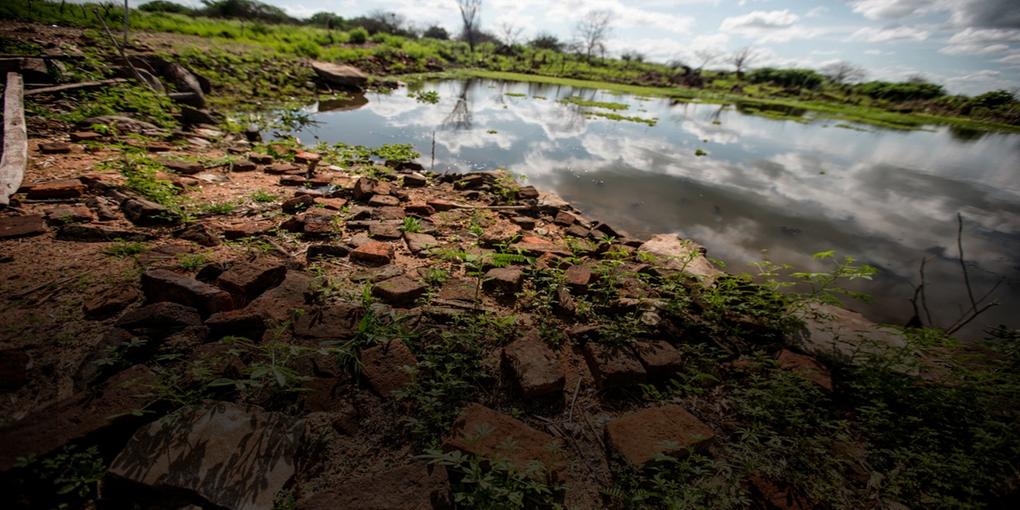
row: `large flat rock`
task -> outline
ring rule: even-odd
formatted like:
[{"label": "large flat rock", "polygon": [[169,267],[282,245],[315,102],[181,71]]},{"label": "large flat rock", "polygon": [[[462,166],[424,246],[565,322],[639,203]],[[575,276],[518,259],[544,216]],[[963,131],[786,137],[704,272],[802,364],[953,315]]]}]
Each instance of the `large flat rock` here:
[{"label": "large flat rock", "polygon": [[295,472],[295,456],[301,437],[302,423],[284,415],[225,402],[206,402],[201,408],[184,409],[154,422],[138,430],[112,464],[109,471],[115,477],[152,488],[192,493],[219,507],[234,510],[272,510],[275,494],[288,482]]},{"label": "large flat rock", "polygon": [[631,412],[608,422],[606,426],[606,435],[611,448],[632,465],[640,465],[652,460],[659,455],[685,455],[714,438],[712,429],[678,405],[670,404]]},{"label": "large flat rock", "polygon": [[503,459],[509,462],[516,468],[523,471],[530,469],[536,463],[542,466],[545,473],[554,479],[561,479],[566,463],[560,442],[551,435],[533,428],[519,420],[478,404],[469,404],[462,412],[454,424],[445,442],[445,447],[458,450],[492,460]]},{"label": "large flat rock", "polygon": [[638,248],[639,252],[650,254],[656,258],[655,265],[671,270],[680,271],[699,277],[704,283],[711,284],[724,273],[713,265],[703,254],[703,248],[698,244],[686,239],[681,239],[677,234],[661,234],[653,237],[644,243]]},{"label": "large flat rock", "polygon": [[310,65],[320,79],[329,84],[347,88],[361,89],[367,84],[368,77],[358,69],[352,66],[327,62],[313,61]]}]

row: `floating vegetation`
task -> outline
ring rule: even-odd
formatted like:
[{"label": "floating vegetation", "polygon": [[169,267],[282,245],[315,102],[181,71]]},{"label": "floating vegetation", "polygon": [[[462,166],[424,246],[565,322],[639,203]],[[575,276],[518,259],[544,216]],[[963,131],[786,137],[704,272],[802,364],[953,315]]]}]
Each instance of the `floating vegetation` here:
[{"label": "floating vegetation", "polygon": [[708,152],[700,148],[697,148],[695,152],[695,156],[699,157],[703,157],[708,155]]},{"label": "floating vegetation", "polygon": [[515,97],[527,97],[527,94],[523,93],[511,92],[506,92],[505,94],[506,96]]},{"label": "floating vegetation", "polygon": [[592,111],[585,113],[589,118],[594,117],[600,117],[616,121],[625,121],[642,123],[651,127],[656,125],[658,120],[657,118],[647,118],[635,116],[626,116],[615,113],[607,112]]},{"label": "floating vegetation", "polygon": [[582,107],[597,108],[602,108],[616,111],[620,111],[628,109],[628,105],[622,103],[594,101],[592,100],[587,100],[577,96],[570,96],[560,100],[561,103],[578,105]]},{"label": "floating vegetation", "polygon": [[846,129],[863,132],[872,132],[871,130],[850,124],[846,123],[839,123],[832,126],[834,127]]},{"label": "floating vegetation", "polygon": [[440,96],[437,91],[431,90],[426,91],[419,91],[409,94],[409,96],[414,98],[417,102],[421,103],[436,104],[440,101]]},{"label": "floating vegetation", "polygon": [[498,131],[494,129],[490,129],[486,131],[488,132],[486,133],[491,134],[497,134],[498,132]]}]

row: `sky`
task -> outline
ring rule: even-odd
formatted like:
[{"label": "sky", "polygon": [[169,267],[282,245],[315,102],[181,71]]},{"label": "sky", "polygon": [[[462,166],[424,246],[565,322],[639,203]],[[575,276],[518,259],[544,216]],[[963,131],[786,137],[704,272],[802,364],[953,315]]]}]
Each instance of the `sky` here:
[{"label": "sky", "polygon": [[[977,94],[991,90],[1020,88],[1020,0],[856,0],[838,1],[760,0],[483,0],[481,29],[495,33],[506,22],[523,29],[524,39],[545,31],[566,40],[572,39],[576,25],[588,10],[607,10],[613,13],[608,51],[617,55],[625,51],[639,51],[650,60],[664,62],[675,59],[692,63],[695,50],[710,49],[724,54],[748,46],[755,50],[751,67],[780,66],[819,68],[841,60],[866,68],[870,79],[901,80],[918,73],[956,93]],[[399,13],[416,26],[441,25],[454,34],[461,24],[455,0],[264,0],[299,18],[321,11],[331,11],[348,18],[381,10]],[[199,4],[198,0],[176,0],[182,3]]]}]

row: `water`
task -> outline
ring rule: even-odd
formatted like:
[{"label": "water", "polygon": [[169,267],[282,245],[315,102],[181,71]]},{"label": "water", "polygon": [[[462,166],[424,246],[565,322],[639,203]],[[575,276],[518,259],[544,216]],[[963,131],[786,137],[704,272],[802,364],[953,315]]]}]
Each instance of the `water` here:
[{"label": "water", "polygon": [[[472,80],[429,83],[423,87],[441,94],[438,105],[418,103],[402,88],[388,94],[368,94],[365,105],[316,105],[325,110],[312,116],[319,123],[298,133],[303,142],[325,141],[376,146],[386,143],[412,143],[424,156],[420,159],[428,168],[434,131],[436,171],[507,168],[541,189],[552,190],[590,215],[641,237],[674,231],[701,243],[732,272],[752,270],[751,262],[765,258],[801,269],[821,268],[809,255],[831,249],[877,267],[881,273],[873,280],[854,287],[874,296],[874,303],[849,305],[874,320],[902,324],[913,314],[910,302],[922,257],[926,257],[926,296],[933,320],[944,327],[954,322],[969,304],[957,255],[957,213],[964,215],[964,250],[976,299],[1003,280],[992,297],[1000,303],[963,332],[972,337],[991,325],[1020,326],[1020,135],[974,133],[941,127],[923,131],[901,132],[815,119],[799,122],[751,115],[731,106],[688,104],[562,86]],[[556,101],[570,96],[629,105],[619,114],[659,119],[655,126],[586,116],[582,108]],[[695,157],[698,148],[709,154]]]}]

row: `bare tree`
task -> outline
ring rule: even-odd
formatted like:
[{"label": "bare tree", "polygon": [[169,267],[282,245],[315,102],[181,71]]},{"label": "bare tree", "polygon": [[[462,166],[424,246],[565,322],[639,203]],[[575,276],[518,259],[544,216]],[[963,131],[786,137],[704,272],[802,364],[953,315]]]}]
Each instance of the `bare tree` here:
[{"label": "bare tree", "polygon": [[521,37],[523,31],[523,27],[517,27],[511,22],[505,22],[499,25],[499,34],[501,40],[505,46],[510,47],[517,45]]},{"label": "bare tree", "polygon": [[590,62],[592,55],[597,51],[605,54],[605,42],[611,30],[610,23],[611,12],[607,10],[592,10],[587,13],[578,23],[576,27],[576,34],[579,44],[585,55],[586,60]]},{"label": "bare tree", "polygon": [[695,61],[698,63],[696,70],[700,73],[706,66],[714,62],[720,57],[719,53],[714,50],[708,49],[701,49],[694,52]]},{"label": "bare tree", "polygon": [[743,72],[749,64],[755,57],[754,50],[750,47],[745,47],[738,50],[730,57],[730,62],[735,68],[736,72],[736,76],[738,80],[742,77]]},{"label": "bare tree", "polygon": [[470,51],[474,52],[477,33],[480,22],[481,0],[457,0],[463,23],[463,33],[469,45]]},{"label": "bare tree", "polygon": [[825,66],[822,70],[825,75],[833,82],[841,85],[844,84],[853,83],[861,81],[867,76],[867,72],[862,68],[846,62],[841,61]]}]

